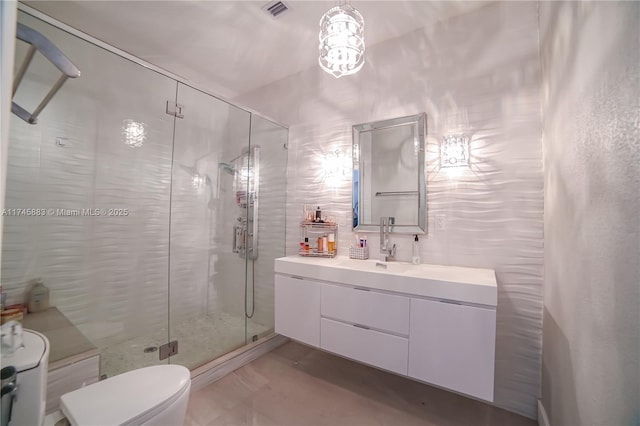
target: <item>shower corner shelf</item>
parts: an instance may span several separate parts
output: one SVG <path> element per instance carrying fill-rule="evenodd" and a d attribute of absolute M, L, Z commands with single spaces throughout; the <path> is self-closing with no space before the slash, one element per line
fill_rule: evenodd
<path fill-rule="evenodd" d="M 338 227 L 337 223 L 329 222 L 320 223 L 303 221 L 300 225 L 301 233 L 301 237 L 300 241 L 304 241 L 304 239 L 308 237 L 310 246 L 309 250 L 299 249 L 298 254 L 304 257 L 315 257 L 332 258 L 337 255 L 337 251 Z M 318 238 L 322 238 L 323 236 L 327 236 L 332 233 L 334 234 L 334 250 L 330 251 L 318 251 L 316 242 Z"/>

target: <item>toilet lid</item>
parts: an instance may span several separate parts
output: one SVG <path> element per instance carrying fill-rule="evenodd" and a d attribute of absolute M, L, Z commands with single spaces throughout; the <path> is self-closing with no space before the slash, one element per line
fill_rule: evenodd
<path fill-rule="evenodd" d="M 190 374 L 187 368 L 177 365 L 158 365 L 130 371 L 96 383 L 61 396 L 61 409 L 72 425 L 126 425 L 132 423 L 137 424 L 150 412 L 155 412 L 158 407 L 167 405 L 178 398 L 190 385 Z"/>

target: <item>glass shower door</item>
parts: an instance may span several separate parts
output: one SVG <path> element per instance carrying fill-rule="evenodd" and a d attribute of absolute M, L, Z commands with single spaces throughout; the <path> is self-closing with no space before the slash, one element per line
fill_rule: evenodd
<path fill-rule="evenodd" d="M 274 259 L 285 255 L 285 234 L 287 149 L 288 129 L 253 114 L 251 120 L 250 152 L 254 154 L 248 157 L 250 177 L 254 187 L 255 199 L 253 207 L 247 206 L 246 215 L 252 224 L 252 242 L 255 249 L 246 256 L 245 312 L 247 319 L 246 337 L 248 343 L 274 332 Z"/>
<path fill-rule="evenodd" d="M 66 83 L 42 112 L 35 126 L 13 116 L 11 120 L 6 197 L 6 209 L 47 209 L 47 215 L 5 217 L 2 264 L 3 289 L 8 293 L 8 304 L 22 303 L 34 279 L 41 278 L 50 291 L 51 316 L 28 314 L 24 325 L 51 335 L 51 362 L 83 354 L 100 355 L 99 375 L 111 376 L 143 366 L 171 362 L 195 368 L 273 331 L 273 259 L 285 253 L 286 149 L 287 129 L 144 67 L 20 11 L 18 21 L 38 31 L 59 47 L 80 68 L 82 76 Z M 48 62 L 36 54 L 16 94 L 15 102 L 31 110 L 59 77 Z M 161 360 L 162 346 L 178 340 L 178 354 Z M 16 68 L 20 65 L 27 49 L 19 42 L 16 51 Z"/>
<path fill-rule="evenodd" d="M 241 175 L 243 153 L 249 148 L 250 113 L 183 84 L 178 84 L 177 101 L 184 116 L 176 119 L 172 179 L 170 246 L 170 340 L 178 342 L 178 355 L 172 356 L 170 362 L 184 365 L 192 369 L 245 344 L 244 289 L 245 258 L 234 252 L 235 225 L 242 222 L 243 208 L 234 191 Z"/>
<path fill-rule="evenodd" d="M 20 11 L 19 22 L 41 33 L 66 54 L 82 73 L 79 78 L 67 81 L 42 112 L 36 125 L 25 123 L 14 114 L 11 118 L 5 207 L 44 209 L 44 215 L 5 217 L 2 264 L 3 289 L 8 292 L 8 303 L 23 303 L 34 279 L 40 278 L 50 290 L 50 309 L 26 315 L 24 325 L 47 334 L 51 344 L 50 364 L 93 357 L 97 349 L 100 357 L 100 375 L 112 376 L 139 367 L 168 362 L 159 360 L 157 348 L 168 341 L 168 285 L 169 211 L 171 191 L 171 171 L 174 118 L 164 113 L 166 100 L 175 99 L 176 82 Z M 36 54 L 15 95 L 15 102 L 32 111 L 60 75 L 42 55 Z M 27 50 L 25 43 L 16 42 L 16 68 L 21 64 Z"/>

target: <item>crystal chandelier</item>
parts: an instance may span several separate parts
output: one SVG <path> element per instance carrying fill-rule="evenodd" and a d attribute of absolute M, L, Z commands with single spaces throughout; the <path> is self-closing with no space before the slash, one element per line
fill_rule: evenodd
<path fill-rule="evenodd" d="M 349 4 L 344 4 L 329 9 L 323 16 L 320 21 L 319 44 L 319 63 L 322 69 L 338 78 L 344 75 L 353 74 L 360 70 L 364 63 L 364 53 L 365 49 L 364 36 L 364 21 L 361 14 Z"/>

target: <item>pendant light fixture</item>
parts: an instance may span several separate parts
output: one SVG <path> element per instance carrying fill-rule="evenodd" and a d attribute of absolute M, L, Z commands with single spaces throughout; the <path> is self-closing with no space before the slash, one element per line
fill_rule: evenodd
<path fill-rule="evenodd" d="M 346 3 L 329 9 L 323 16 L 320 21 L 319 44 L 319 63 L 322 69 L 338 78 L 342 76 L 355 73 L 361 69 L 364 63 L 364 53 L 365 49 L 364 36 L 364 20 L 362 16 L 354 7 Z"/>

